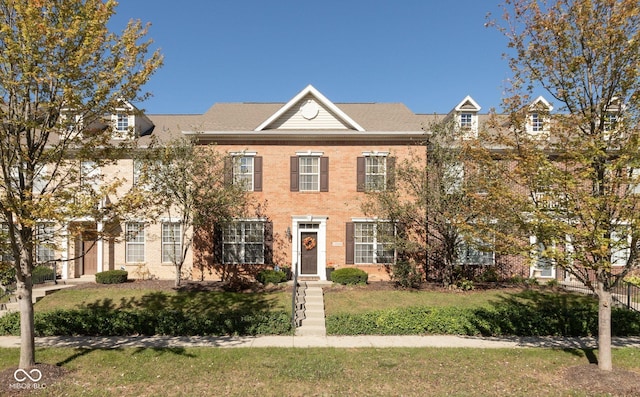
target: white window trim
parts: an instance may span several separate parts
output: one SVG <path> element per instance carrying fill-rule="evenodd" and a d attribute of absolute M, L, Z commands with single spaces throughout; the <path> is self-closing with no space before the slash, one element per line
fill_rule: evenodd
<path fill-rule="evenodd" d="M 182 255 L 182 236 L 184 232 L 182 222 L 175 218 L 163 218 L 161 224 L 161 262 L 164 264 L 171 263 L 175 262 L 169 258 L 165 258 L 165 246 L 174 246 L 173 252 L 177 255 Z M 165 237 L 164 230 L 165 225 L 178 226 L 178 235 L 173 237 L 173 241 L 165 241 Z M 177 245 L 177 249 L 175 248 Z"/>
<path fill-rule="evenodd" d="M 243 227 L 243 233 L 242 240 L 238 242 L 233 242 L 234 245 L 239 244 L 241 245 L 242 257 L 243 261 L 239 262 L 227 262 L 225 258 L 226 257 L 224 248 L 225 244 L 232 244 L 232 242 L 227 243 L 225 240 L 225 233 L 224 228 L 227 224 L 223 225 L 223 229 L 221 238 L 222 250 L 222 255 L 221 262 L 224 264 L 228 264 L 232 265 L 236 264 L 259 265 L 265 264 L 266 260 L 265 253 L 265 239 L 266 225 L 267 221 L 263 218 L 244 218 L 240 219 L 236 219 L 228 223 L 240 223 L 244 224 L 249 223 L 261 223 L 263 228 L 262 245 L 262 260 L 258 262 L 254 263 L 249 263 L 243 260 L 247 257 L 244 252 L 245 238 L 246 234 L 245 233 L 246 231 Z"/>
<path fill-rule="evenodd" d="M 377 262 L 377 248 L 378 244 L 377 237 L 377 227 L 379 223 L 386 223 L 390 224 L 393 228 L 394 235 L 397 231 L 391 221 L 386 220 L 382 220 L 367 218 L 351 218 L 354 225 L 354 241 L 356 236 L 356 228 L 358 224 L 374 224 L 374 231 L 373 242 L 368 244 L 373 244 L 373 262 L 357 262 L 356 247 L 358 243 L 354 242 L 354 256 L 353 260 L 354 264 L 359 265 L 379 265 L 388 264 L 388 262 Z M 393 260 L 391 261 L 395 261 L 396 257 L 396 253 L 394 248 Z"/>
<path fill-rule="evenodd" d="M 542 275 L 537 276 L 537 278 L 548 279 L 556 279 L 556 265 L 553 264 L 552 260 L 549 259 L 549 268 L 538 266 L 539 258 L 540 260 L 539 253 L 537 237 L 534 235 L 530 235 L 531 254 L 531 258 L 533 262 L 530 268 L 530 277 L 536 277 L 536 272 L 542 272 L 549 269 L 552 274 L 548 276 Z"/>
<path fill-rule="evenodd" d="M 364 171 L 365 178 L 364 180 L 365 190 L 370 192 L 375 191 L 381 191 L 385 190 L 388 182 L 388 168 L 387 159 L 389 155 L 389 152 L 380 152 L 375 151 L 371 152 L 363 152 L 363 157 L 365 158 Z M 368 167 L 367 161 L 372 158 L 385 158 L 385 163 L 384 165 L 382 186 L 377 187 L 373 186 L 370 180 L 370 176 L 378 176 L 381 174 L 372 174 L 367 171 Z"/>
<path fill-rule="evenodd" d="M 143 221 L 136 220 L 132 220 L 125 223 L 125 263 L 131 264 L 144 263 L 146 259 L 146 223 Z M 142 225 L 142 241 L 129 241 L 129 237 L 128 226 L 131 224 Z M 129 258 L 129 254 L 130 246 L 142 246 L 142 260 L 130 261 Z"/>

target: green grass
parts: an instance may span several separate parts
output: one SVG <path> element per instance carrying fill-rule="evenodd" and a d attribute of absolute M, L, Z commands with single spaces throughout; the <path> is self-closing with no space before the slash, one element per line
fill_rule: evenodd
<path fill-rule="evenodd" d="M 37 349 L 37 361 L 61 366 L 70 372 L 58 383 L 48 385 L 41 395 L 90 396 L 183 396 L 206 395 L 262 396 L 425 396 L 457 395 L 462 396 L 545 396 L 549 395 L 578 396 L 595 395 L 586 392 L 564 380 L 564 373 L 568 367 L 588 364 L 596 352 L 588 350 L 516 349 L 463 349 L 441 348 L 401 349 L 305 349 L 259 348 L 252 349 L 180 348 L 159 349 L 143 348 L 94 350 L 62 348 Z M 615 349 L 614 364 L 617 368 L 637 370 L 640 366 L 640 353 L 634 349 Z M 14 366 L 18 359 L 18 349 L 0 349 L 0 370 Z"/>
<path fill-rule="evenodd" d="M 259 293 L 206 292 L 197 291 L 189 292 L 147 290 L 143 289 L 139 290 L 103 287 L 103 288 L 64 289 L 45 297 L 34 305 L 35 312 L 43 312 L 61 309 L 102 308 L 115 309 L 147 309 L 151 310 L 166 309 L 174 309 L 186 311 L 198 311 L 203 312 L 236 309 L 249 305 L 253 305 L 257 302 L 274 310 L 287 310 L 290 314 L 291 294 L 282 290 Z"/>
<path fill-rule="evenodd" d="M 476 308 L 490 306 L 491 302 L 504 298 L 508 294 L 500 290 L 491 290 L 460 292 L 423 291 L 401 290 L 371 290 L 364 286 L 356 286 L 352 287 L 336 287 L 325 289 L 324 299 L 325 303 L 325 315 L 356 313 L 375 310 L 417 306 L 439 307 L 452 306 L 463 308 Z"/>

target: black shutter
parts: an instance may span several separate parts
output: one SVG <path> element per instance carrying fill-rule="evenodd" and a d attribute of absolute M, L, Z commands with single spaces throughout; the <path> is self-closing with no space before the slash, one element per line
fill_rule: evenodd
<path fill-rule="evenodd" d="M 264 225 L 264 260 L 265 264 L 273 264 L 273 239 L 274 241 L 273 232 L 273 222 L 267 220 Z"/>
<path fill-rule="evenodd" d="M 224 160 L 224 185 L 227 186 L 231 186 L 233 182 L 233 157 L 226 157 Z"/>
<path fill-rule="evenodd" d="M 355 249 L 354 238 L 354 223 L 349 221 L 346 225 L 346 235 L 345 248 L 346 246 L 345 253 L 346 257 L 345 258 L 345 264 L 354 264 Z"/>
<path fill-rule="evenodd" d="M 328 192 L 329 190 L 329 158 L 327 157 L 321 157 L 320 160 L 320 191 L 323 192 Z"/>
<path fill-rule="evenodd" d="M 386 189 L 391 191 L 395 190 L 395 172 L 396 158 L 394 157 L 388 157 L 386 160 L 386 172 L 387 178 Z"/>
<path fill-rule="evenodd" d="M 213 257 L 213 264 L 218 265 L 223 264 L 223 238 L 222 234 L 223 234 L 221 225 L 216 224 L 213 228 L 213 236 L 212 241 L 213 245 L 212 249 Z"/>
<path fill-rule="evenodd" d="M 253 190 L 257 192 L 261 192 L 262 190 L 262 185 L 263 177 L 262 179 L 263 160 L 261 156 L 258 156 L 254 157 L 254 186 Z"/>
<path fill-rule="evenodd" d="M 365 157 L 357 157 L 357 191 L 360 192 L 364 192 L 365 190 L 366 173 L 365 172 Z"/>
<path fill-rule="evenodd" d="M 299 191 L 299 170 L 298 172 L 299 166 L 299 160 L 297 156 L 294 156 L 290 158 L 290 190 L 291 192 L 295 192 Z"/>

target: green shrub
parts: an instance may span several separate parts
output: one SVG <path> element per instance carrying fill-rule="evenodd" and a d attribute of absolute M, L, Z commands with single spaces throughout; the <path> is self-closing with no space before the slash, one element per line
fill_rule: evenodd
<path fill-rule="evenodd" d="M 165 309 L 152 311 L 148 310 L 113 310 L 101 308 L 84 308 L 82 309 L 59 310 L 35 313 L 34 322 L 36 336 L 73 336 L 77 335 L 96 336 L 162 335 L 178 336 L 209 335 L 219 336 L 232 335 L 282 335 L 291 333 L 291 317 L 284 310 L 272 312 L 254 312 L 238 309 L 220 313 L 211 313 L 204 315 L 199 312 L 185 312 L 178 310 Z M 11 313 L 0 318 L 0 335 L 19 335 L 20 331 L 19 313 Z"/>
<path fill-rule="evenodd" d="M 342 268 L 335 271 L 331 273 L 331 280 L 336 283 L 347 285 L 366 284 L 368 280 L 368 274 L 364 271 L 360 269 L 354 268 Z"/>
<path fill-rule="evenodd" d="M 276 284 L 287 281 L 287 276 L 285 272 L 281 270 L 261 270 L 256 277 L 259 282 L 265 285 L 271 283 Z"/>
<path fill-rule="evenodd" d="M 123 283 L 127 282 L 128 276 L 128 272 L 123 270 L 111 270 L 109 271 L 100 272 L 95 274 L 96 283 L 105 284 L 114 284 Z"/>
<path fill-rule="evenodd" d="M 416 266 L 407 261 L 399 261 L 392 266 L 392 274 L 391 278 L 399 287 L 406 288 L 419 288 L 423 281 L 422 273 L 416 268 Z"/>
<path fill-rule="evenodd" d="M 465 279 L 461 279 L 456 282 L 456 287 L 461 290 L 464 291 L 470 291 L 474 289 L 475 287 L 474 282 L 471 280 Z"/>
<path fill-rule="evenodd" d="M 53 268 L 46 266 L 35 266 L 32 271 L 32 276 L 33 284 L 39 284 L 49 280 L 54 280 L 54 272 Z"/>
<path fill-rule="evenodd" d="M 534 293 L 529 297 L 533 300 L 508 299 L 491 307 L 476 308 L 442 307 L 415 307 L 390 309 L 350 314 L 329 315 L 326 319 L 327 334 L 335 335 L 393 335 L 440 334 L 499 336 L 567 336 L 576 337 L 597 335 L 598 330 L 597 301 L 592 299 L 576 299 L 569 297 Z M 612 308 L 612 335 L 617 336 L 640 336 L 640 313 L 621 308 Z"/>
<path fill-rule="evenodd" d="M 15 268 L 13 264 L 9 262 L 0 261 L 0 284 L 6 287 L 16 282 L 15 273 Z"/>

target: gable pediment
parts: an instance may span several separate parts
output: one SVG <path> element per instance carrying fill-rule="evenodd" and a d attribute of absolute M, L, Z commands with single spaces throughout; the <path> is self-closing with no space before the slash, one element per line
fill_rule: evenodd
<path fill-rule="evenodd" d="M 472 97 L 468 96 L 467 96 L 453 109 L 457 112 L 479 112 L 481 108 L 475 101 Z"/>
<path fill-rule="evenodd" d="M 275 130 L 349 130 L 364 131 L 364 129 L 339 108 L 313 87 L 309 85 L 257 127 L 254 131 Z"/>

